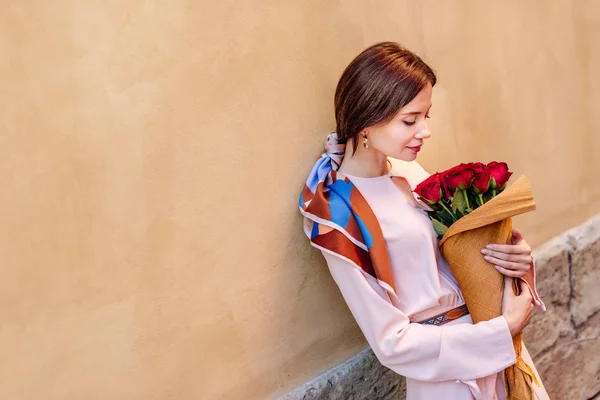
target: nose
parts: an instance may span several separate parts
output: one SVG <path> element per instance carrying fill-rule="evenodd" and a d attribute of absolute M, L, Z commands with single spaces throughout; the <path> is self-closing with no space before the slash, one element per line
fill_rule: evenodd
<path fill-rule="evenodd" d="M 426 139 L 430 137 L 431 135 L 431 133 L 426 122 L 423 122 L 423 124 L 421 128 L 414 137 L 421 139 Z"/>

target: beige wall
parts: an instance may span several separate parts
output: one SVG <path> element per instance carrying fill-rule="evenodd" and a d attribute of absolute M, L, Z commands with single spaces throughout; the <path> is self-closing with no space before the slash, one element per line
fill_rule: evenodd
<path fill-rule="evenodd" d="M 420 54 L 439 74 L 431 120 L 433 135 L 421 156 L 422 165 L 434 171 L 464 160 L 507 160 L 517 174 L 525 173 L 533 183 L 539 211 L 518 219 L 518 224 L 534 246 L 600 211 L 600 156 L 600 3 L 595 1 L 300 1 L 68 1 L 1 0 L 0 5 L 0 227 L 0 399 L 271 399 L 356 352 L 364 343 L 317 252 L 310 249 L 302 234 L 296 205 L 298 193 L 328 131 L 333 128 L 332 100 L 335 83 L 345 65 L 364 47 L 380 40 L 397 40 Z"/>

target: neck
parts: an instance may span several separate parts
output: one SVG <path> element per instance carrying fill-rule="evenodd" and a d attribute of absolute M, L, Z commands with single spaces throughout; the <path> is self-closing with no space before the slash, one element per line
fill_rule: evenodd
<path fill-rule="evenodd" d="M 368 178 L 381 176 L 387 174 L 390 170 L 386 155 L 378 151 L 369 148 L 367 149 L 359 145 L 356 152 L 353 155 L 353 145 L 350 139 L 347 141 L 344 158 L 339 169 L 340 172 L 355 176 Z"/>

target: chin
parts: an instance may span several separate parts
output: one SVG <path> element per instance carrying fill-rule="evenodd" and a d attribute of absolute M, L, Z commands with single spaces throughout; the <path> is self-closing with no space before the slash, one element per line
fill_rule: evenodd
<path fill-rule="evenodd" d="M 391 157 L 399 160 L 406 161 L 413 161 L 417 158 L 417 154 L 412 152 L 407 153 L 403 152 L 397 155 L 392 155 Z"/>

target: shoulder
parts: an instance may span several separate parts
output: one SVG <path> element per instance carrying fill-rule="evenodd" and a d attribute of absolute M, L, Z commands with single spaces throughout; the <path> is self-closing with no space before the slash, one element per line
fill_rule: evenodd
<path fill-rule="evenodd" d="M 396 159 L 389 158 L 390 163 L 391 161 L 392 168 L 390 172 L 392 176 L 400 176 L 404 178 L 409 182 L 410 186 L 414 189 L 419 183 L 428 178 L 431 174 L 420 164 L 416 161 L 404 161 Z"/>

